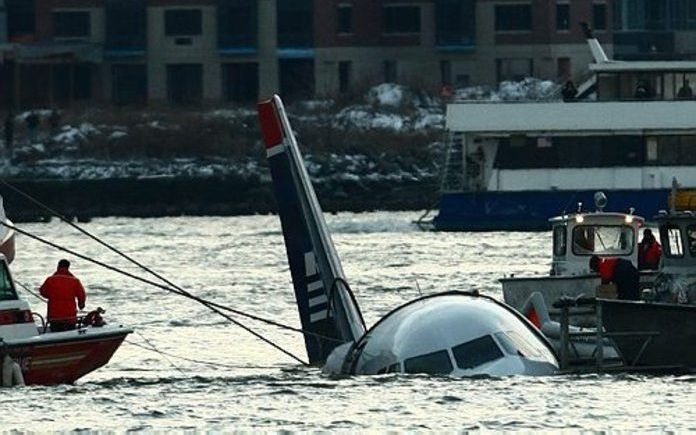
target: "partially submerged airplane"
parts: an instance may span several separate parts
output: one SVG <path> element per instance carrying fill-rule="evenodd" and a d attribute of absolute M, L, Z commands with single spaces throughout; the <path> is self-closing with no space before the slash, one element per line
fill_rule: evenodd
<path fill-rule="evenodd" d="M 421 297 L 396 308 L 370 328 L 366 328 L 360 309 L 345 277 L 281 100 L 276 96 L 259 104 L 258 111 L 280 217 L 294 288 L 310 364 L 324 365 L 324 372 L 332 374 L 422 373 L 461 376 L 484 375 L 552 375 L 558 368 L 558 360 L 550 343 L 533 324 L 512 308 L 492 298 L 473 292 L 451 291 Z"/>

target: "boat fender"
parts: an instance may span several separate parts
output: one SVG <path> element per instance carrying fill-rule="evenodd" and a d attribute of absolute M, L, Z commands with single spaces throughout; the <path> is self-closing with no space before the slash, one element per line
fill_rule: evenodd
<path fill-rule="evenodd" d="M 3 387 L 22 386 L 26 385 L 24 379 L 20 366 L 10 357 L 7 345 L 4 341 L 0 340 L 0 352 L 1 386 Z"/>

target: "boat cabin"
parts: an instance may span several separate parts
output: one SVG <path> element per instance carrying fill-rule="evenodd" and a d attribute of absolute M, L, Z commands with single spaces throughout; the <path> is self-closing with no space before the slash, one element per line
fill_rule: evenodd
<path fill-rule="evenodd" d="M 625 258 L 630 261 L 637 267 L 638 255 L 637 243 L 639 230 L 644 224 L 644 218 L 630 214 L 597 211 L 586 213 L 581 212 L 555 217 L 549 220 L 553 230 L 553 255 L 551 276 L 577 276 L 590 274 L 589 261 L 592 256 Z"/>
<path fill-rule="evenodd" d="M 673 274 L 691 274 L 696 273 L 696 213 L 689 211 L 682 212 L 662 213 L 654 218 L 659 228 L 659 232 L 663 250 L 663 255 L 661 268 L 661 272 Z"/>
<path fill-rule="evenodd" d="M 629 62 L 615 61 L 591 64 L 589 66 L 590 71 L 596 75 L 596 98 L 600 101 L 658 101 L 691 100 L 696 96 L 696 91 L 693 87 L 696 83 L 696 61 L 633 61 Z"/>

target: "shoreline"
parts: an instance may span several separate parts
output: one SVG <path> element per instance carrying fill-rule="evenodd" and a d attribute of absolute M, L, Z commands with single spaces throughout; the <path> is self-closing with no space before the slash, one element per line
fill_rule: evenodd
<path fill-rule="evenodd" d="M 275 213 L 276 205 L 270 182 L 257 179 L 232 176 L 218 177 L 149 177 L 137 178 L 68 180 L 56 179 L 9 179 L 8 183 L 27 193 L 51 208 L 69 218 L 84 222 L 97 217 L 130 217 L 147 218 L 177 216 L 232 216 Z M 315 183 L 314 188 L 325 212 L 332 213 L 344 211 L 361 212 L 380 210 L 424 210 L 432 206 L 438 198 L 436 180 L 393 181 L 387 180 L 371 181 L 332 180 Z M 8 217 L 15 222 L 38 222 L 51 220 L 49 214 L 5 186 L 0 186 L 0 190 Z"/>

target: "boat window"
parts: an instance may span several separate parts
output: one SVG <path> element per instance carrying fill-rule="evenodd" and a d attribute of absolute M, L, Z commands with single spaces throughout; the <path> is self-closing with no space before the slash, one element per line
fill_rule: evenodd
<path fill-rule="evenodd" d="M 566 252 L 566 226 L 562 225 L 554 227 L 553 234 L 553 250 L 554 256 L 564 256 Z"/>
<path fill-rule="evenodd" d="M 689 251 L 692 257 L 696 257 L 696 225 L 691 225 L 687 227 L 687 231 L 688 245 Z"/>
<path fill-rule="evenodd" d="M 13 300 L 17 299 L 17 295 L 11 280 L 9 274 L 6 263 L 2 263 L 2 267 L 0 267 L 0 301 L 7 300 Z"/>
<path fill-rule="evenodd" d="M 470 369 L 491 361 L 496 360 L 504 356 L 503 353 L 490 335 L 484 336 L 456 346 L 452 349 L 457 365 L 460 369 Z"/>
<path fill-rule="evenodd" d="M 663 244 L 663 250 L 665 255 L 670 258 L 676 258 L 683 257 L 684 251 L 682 236 L 679 226 L 664 226 L 660 228 L 660 233 Z"/>
<path fill-rule="evenodd" d="M 404 369 L 406 373 L 446 374 L 452 373 L 453 367 L 449 355 L 446 350 L 439 351 L 419 356 L 407 359 L 404 362 Z"/>
<path fill-rule="evenodd" d="M 394 363 L 377 371 L 377 374 L 383 374 L 399 372 L 399 363 Z"/>
<path fill-rule="evenodd" d="M 634 231 L 632 227 L 628 226 L 622 226 L 583 225 L 573 228 L 573 253 L 576 255 L 593 255 L 606 256 L 629 255 L 633 252 L 634 246 Z"/>

